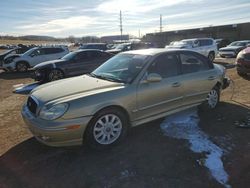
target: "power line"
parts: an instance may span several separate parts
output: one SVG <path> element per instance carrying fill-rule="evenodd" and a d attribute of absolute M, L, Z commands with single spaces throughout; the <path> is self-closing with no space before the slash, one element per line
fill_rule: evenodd
<path fill-rule="evenodd" d="M 161 33 L 163 28 L 162 25 L 162 15 L 160 13 L 160 31 Z"/>
<path fill-rule="evenodd" d="M 120 39 L 122 42 L 122 34 L 123 30 L 122 25 L 122 13 L 120 9 L 120 32 L 121 34 Z"/>

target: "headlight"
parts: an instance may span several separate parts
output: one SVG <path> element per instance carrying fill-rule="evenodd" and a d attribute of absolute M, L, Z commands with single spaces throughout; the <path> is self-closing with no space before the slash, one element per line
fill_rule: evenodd
<path fill-rule="evenodd" d="M 41 109 L 40 114 L 39 113 L 40 118 L 47 120 L 53 120 L 58 118 L 62 116 L 67 110 L 69 105 L 66 103 L 60 103 L 62 104 L 58 104 L 53 106 L 49 108 L 46 107 L 46 106 Z"/>
<path fill-rule="evenodd" d="M 15 58 L 13 57 L 9 57 L 11 58 L 8 58 L 4 60 L 4 64 L 8 64 L 12 63 Z"/>

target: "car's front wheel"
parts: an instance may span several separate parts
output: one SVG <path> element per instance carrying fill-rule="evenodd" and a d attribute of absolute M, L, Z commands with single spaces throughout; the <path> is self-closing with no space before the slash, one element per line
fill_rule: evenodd
<path fill-rule="evenodd" d="M 19 72 L 27 72 L 28 68 L 28 64 L 25 62 L 18 62 L 16 65 L 16 70 Z"/>
<path fill-rule="evenodd" d="M 94 149 L 104 149 L 113 145 L 121 141 L 122 137 L 123 139 L 127 133 L 128 127 L 128 122 L 126 117 L 124 113 L 119 110 L 119 109 L 112 108 L 110 109 L 105 109 L 100 112 L 94 116 L 86 130 L 85 138 L 88 145 L 89 146 Z"/>
<path fill-rule="evenodd" d="M 50 71 L 48 75 L 48 80 L 49 82 L 52 81 L 58 80 L 64 78 L 64 75 L 62 71 L 58 69 L 54 69 Z"/>

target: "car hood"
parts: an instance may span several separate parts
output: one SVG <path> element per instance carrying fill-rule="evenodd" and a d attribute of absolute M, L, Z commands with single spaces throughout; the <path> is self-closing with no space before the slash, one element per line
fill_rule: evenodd
<path fill-rule="evenodd" d="M 226 47 L 221 48 L 218 50 L 236 50 L 244 47 L 242 46 L 228 46 Z"/>
<path fill-rule="evenodd" d="M 104 80 L 91 77 L 91 76 L 86 75 L 82 75 L 82 76 L 75 77 L 52 82 L 42 85 L 32 90 L 31 95 L 33 96 L 43 103 L 45 103 L 59 99 L 69 99 L 87 96 L 104 92 L 117 89 L 124 87 L 124 83 L 118 83 Z"/>
<path fill-rule="evenodd" d="M 40 63 L 38 65 L 34 66 L 34 70 L 35 69 L 43 67 L 50 65 L 56 64 L 61 62 L 65 62 L 65 60 L 61 59 L 56 59 L 58 60 L 53 60 Z"/>
<path fill-rule="evenodd" d="M 21 57 L 23 55 L 21 54 L 10 54 L 6 55 L 4 59 L 10 58 L 14 58 Z"/>

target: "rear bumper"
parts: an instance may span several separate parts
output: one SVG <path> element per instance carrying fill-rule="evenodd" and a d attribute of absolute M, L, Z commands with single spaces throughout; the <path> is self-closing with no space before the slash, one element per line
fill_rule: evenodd
<path fill-rule="evenodd" d="M 226 77 L 224 79 L 223 77 L 223 82 L 222 89 L 227 89 L 225 88 L 229 87 L 231 81 L 230 78 Z"/>
<path fill-rule="evenodd" d="M 248 74 L 250 73 L 250 68 L 247 68 L 246 66 L 238 64 L 236 64 L 236 68 L 237 72 L 241 73 Z"/>

